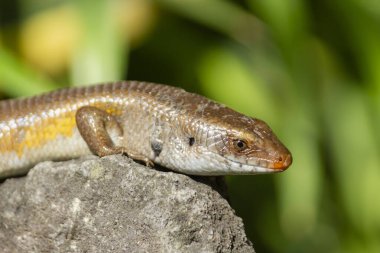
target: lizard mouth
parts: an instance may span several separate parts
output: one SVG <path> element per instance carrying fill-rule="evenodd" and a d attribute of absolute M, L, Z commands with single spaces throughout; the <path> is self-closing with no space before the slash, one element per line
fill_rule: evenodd
<path fill-rule="evenodd" d="M 235 174 L 257 174 L 274 173 L 281 172 L 285 170 L 290 166 L 292 162 L 292 158 L 291 154 L 280 155 L 277 159 L 272 160 L 262 159 L 255 160 L 255 163 L 250 164 L 248 163 L 241 162 L 228 158 L 226 159 L 230 162 L 231 168 L 231 172 Z"/>

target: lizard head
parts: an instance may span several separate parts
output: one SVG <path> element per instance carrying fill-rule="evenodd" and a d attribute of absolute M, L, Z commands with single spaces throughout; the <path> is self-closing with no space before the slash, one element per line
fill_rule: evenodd
<path fill-rule="evenodd" d="M 226 107 L 217 107 L 213 106 L 212 111 L 203 110 L 203 120 L 197 131 L 198 141 L 197 139 L 190 141 L 195 143 L 193 149 L 197 149 L 199 164 L 198 172 L 195 174 L 219 175 L 228 174 L 254 174 L 280 172 L 285 170 L 292 164 L 292 157 L 289 151 L 279 140 L 267 124 L 263 121 L 246 116 Z"/>
<path fill-rule="evenodd" d="M 208 147 L 222 157 L 221 161 L 228 165 L 232 174 L 253 174 L 279 172 L 286 170 L 292 164 L 292 157 L 289 151 L 279 140 L 267 124 L 260 120 L 247 117 L 242 115 L 239 117 L 234 117 L 229 120 L 228 117 L 224 123 L 224 129 L 216 137 L 217 141 Z"/>

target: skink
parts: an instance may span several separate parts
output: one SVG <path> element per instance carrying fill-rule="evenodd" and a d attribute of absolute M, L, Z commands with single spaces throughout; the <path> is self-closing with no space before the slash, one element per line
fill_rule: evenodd
<path fill-rule="evenodd" d="M 0 178 L 25 174 L 32 166 L 41 161 L 69 159 L 92 153 L 101 156 L 123 153 L 136 160 L 142 161 L 149 165 L 158 164 L 178 172 L 195 175 L 218 175 L 267 173 L 283 171 L 290 166 L 292 159 L 290 152 L 277 138 L 267 124 L 260 120 L 243 115 L 223 105 L 196 94 L 190 93 L 182 89 L 164 85 L 133 81 L 122 81 L 79 88 L 68 88 L 32 97 L 0 101 Z"/>

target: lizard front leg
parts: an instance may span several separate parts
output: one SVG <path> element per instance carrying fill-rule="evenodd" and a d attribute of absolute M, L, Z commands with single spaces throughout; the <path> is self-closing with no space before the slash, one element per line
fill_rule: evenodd
<path fill-rule="evenodd" d="M 123 132 L 122 128 L 115 118 L 115 117 L 108 113 L 102 110 L 95 107 L 90 106 L 86 106 L 79 109 L 76 113 L 76 121 L 77 127 L 82 137 L 85 141 L 91 151 L 101 157 L 114 154 L 121 154 L 125 153 L 131 158 L 135 160 L 140 160 L 146 163 L 146 165 L 151 166 L 153 165 L 153 162 L 146 157 L 142 155 L 133 153 L 134 152 L 130 151 L 125 147 L 115 146 L 109 134 L 109 131 L 113 131 L 117 133 L 117 135 L 122 136 Z"/>

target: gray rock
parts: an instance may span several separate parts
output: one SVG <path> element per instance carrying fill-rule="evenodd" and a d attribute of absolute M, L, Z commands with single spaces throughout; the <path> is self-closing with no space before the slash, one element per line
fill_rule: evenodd
<path fill-rule="evenodd" d="M 63 162 L 43 162 L 30 171 L 26 177 L 8 179 L 0 185 L 0 252 L 255 252 L 245 234 L 242 220 L 236 216 L 226 200 L 219 193 L 203 182 L 199 182 L 188 176 L 170 172 L 163 172 L 140 165 L 123 156 L 112 156 L 101 158 L 90 156 L 79 159 Z"/>

